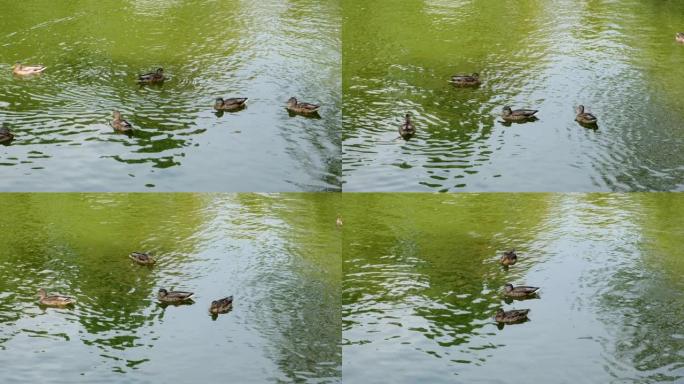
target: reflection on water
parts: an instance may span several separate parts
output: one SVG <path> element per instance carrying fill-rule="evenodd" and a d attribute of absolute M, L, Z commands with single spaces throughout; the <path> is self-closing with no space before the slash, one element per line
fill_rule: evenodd
<path fill-rule="evenodd" d="M 684 188 L 684 158 L 680 150 L 684 137 L 680 122 L 684 119 L 684 48 L 674 42 L 674 33 L 684 25 L 684 15 L 679 2 L 636 1 L 604 2 L 498 1 L 448 1 L 386 0 L 370 2 L 350 0 L 345 3 L 343 37 L 344 148 L 343 163 L 345 191 L 515 191 L 680 190 Z M 525 124 L 501 124 L 502 106 L 539 109 L 538 121 Z M 448 81 L 451 75 L 461 72 L 480 72 L 483 83 L 479 88 L 454 88 Z M 575 105 L 586 104 L 599 118 L 599 130 L 583 129 L 575 120 Z M 418 132 L 410 141 L 395 140 L 401 117 L 408 111 L 413 113 Z"/>
<path fill-rule="evenodd" d="M 7 194 L 0 209 L 0 230 L 4 235 L 0 258 L 0 376 L 5 381 L 68 382 L 194 382 L 339 382 L 341 360 L 340 279 L 339 232 L 334 224 L 338 196 L 324 194 L 290 195 L 190 195 L 186 194 L 60 195 Z M 79 302 L 71 309 L 40 308 L 37 303 L 38 287 L 74 296 Z M 155 300 L 158 288 L 195 291 L 194 305 L 162 306 Z M 211 301 L 229 295 L 235 295 L 234 310 L 213 320 L 208 311 Z M 154 267 L 136 265 L 126 256 L 133 250 L 150 250 L 158 256 Z"/>
<path fill-rule="evenodd" d="M 343 241 L 344 278 L 343 287 L 343 373 L 346 383 L 557 382 L 610 382 L 671 382 L 684 379 L 684 336 L 682 329 L 684 314 L 684 255 L 682 248 L 684 197 L 679 195 L 537 194 L 451 195 L 364 194 L 344 196 L 345 230 Z M 506 282 L 542 286 L 538 299 L 519 301 L 503 300 L 501 289 Z M 529 322 L 499 328 L 492 320 L 497 309 L 531 309 Z M 515 246 L 520 260 L 507 270 L 498 264 L 501 251 Z"/>
<path fill-rule="evenodd" d="M 11 146 L 0 148 L 4 190 L 162 190 L 242 190 L 246 191 L 339 190 L 340 154 L 339 10 L 336 1 L 281 1 L 224 3 L 190 0 L 169 2 L 147 1 L 65 3 L 43 0 L 30 3 L 4 2 L 0 22 L 3 49 L 0 53 L 0 123 L 5 123 L 17 136 Z M 292 95 L 322 103 L 322 120 L 291 118 L 285 110 L 285 101 Z M 249 97 L 247 109 L 217 117 L 212 108 L 215 97 Z M 18 61 L 48 65 L 46 73 L 32 78 L 17 78 L 11 74 L 11 64 Z M 113 109 L 119 109 L 138 130 L 131 136 L 116 134 L 109 125 Z M 162 85 L 141 87 L 135 83 L 136 76 L 162 66 L 169 79 Z"/>

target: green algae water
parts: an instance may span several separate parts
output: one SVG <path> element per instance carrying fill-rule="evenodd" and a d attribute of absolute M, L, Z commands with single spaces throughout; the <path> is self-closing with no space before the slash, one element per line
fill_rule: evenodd
<path fill-rule="evenodd" d="M 562 191 L 671 191 L 684 189 L 684 102 L 684 45 L 675 43 L 675 32 L 684 31 L 684 1 L 595 1 L 407 0 L 343 1 L 343 120 L 343 175 L 345 191 Z M 539 109 L 538 121 L 524 124 L 502 124 L 500 114 L 503 106 Z M 598 130 L 585 129 L 576 123 L 574 109 L 579 103 L 589 107 L 599 118 Z M 447 82 L 452 74 L 479 72 L 483 83 L 479 88 L 455 88 Z M 406 112 L 412 113 L 418 132 L 410 141 L 397 140 L 397 128 Z"/>
<path fill-rule="evenodd" d="M 684 235 L 684 197 L 679 194 L 453 194 L 350 194 L 344 196 L 345 223 L 343 241 L 343 376 L 346 383 L 668 383 L 684 381 L 684 252 L 681 241 Z M 542 287 L 538 300 L 512 301 L 502 298 L 501 289 L 506 282 Z M 492 320 L 497 309 L 531 309 L 528 322 L 500 327 Z M 506 270 L 498 263 L 502 251 L 515 247 L 520 261 Z"/>
<path fill-rule="evenodd" d="M 337 194 L 232 195 L 209 194 L 3 194 L 0 209 L 0 231 L 4 234 L 0 253 L 0 376 L 3 382 L 63 383 L 68 382 L 107 383 L 229 382 L 244 383 L 285 382 L 318 383 L 340 383 L 341 351 L 340 286 L 341 282 L 340 233 L 334 222 L 339 208 Z M 37 303 L 37 290 L 41 287 L 75 297 L 78 302 L 70 309 L 41 308 Z M 195 291 L 195 304 L 182 306 L 161 306 L 154 297 L 160 288 Z M 207 311 L 212 300 L 234 294 L 233 310 L 213 320 Z M 133 250 L 148 250 L 156 253 L 157 263 L 152 267 L 137 265 L 126 257 Z"/>
<path fill-rule="evenodd" d="M 0 188 L 4 191 L 245 191 L 327 191 L 340 189 L 340 8 L 337 1 L 281 0 L 230 2 L 189 0 L 175 1 L 39 1 L 23 2 L 0 0 L 0 123 L 17 135 L 9 147 L 0 145 Z M 284 106 L 290 96 L 322 105 L 320 119 L 289 116 Z M 215 97 L 249 97 L 247 108 L 237 113 L 215 114 L 212 108 Z M 136 75 L 162 67 L 169 79 L 162 85 L 141 87 L 135 83 Z M 13 77 L 11 67 L 17 61 L 48 66 L 44 74 L 30 78 Z M 116 134 L 109 125 L 116 108 L 138 129 L 132 136 Z"/>

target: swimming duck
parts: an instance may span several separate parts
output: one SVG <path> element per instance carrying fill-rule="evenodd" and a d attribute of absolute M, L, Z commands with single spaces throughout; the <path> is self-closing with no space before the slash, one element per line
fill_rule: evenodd
<path fill-rule="evenodd" d="M 523 298 L 532 296 L 540 289 L 539 287 L 525 286 L 520 286 L 514 287 L 512 284 L 508 283 L 504 285 L 504 294 L 507 296 L 517 298 Z"/>
<path fill-rule="evenodd" d="M 219 97 L 215 99 L 214 109 L 218 111 L 234 111 L 243 108 L 248 98 L 232 98 L 224 99 Z"/>
<path fill-rule="evenodd" d="M 513 250 L 505 251 L 502 256 L 500 260 L 501 264 L 505 266 L 514 265 L 517 261 L 517 255 L 514 249 Z"/>
<path fill-rule="evenodd" d="M 233 296 L 229 296 L 218 300 L 212 301 L 209 311 L 210 313 L 215 315 L 228 312 L 232 308 L 233 300 Z"/>
<path fill-rule="evenodd" d="M 159 68 L 154 72 L 147 73 L 138 76 L 137 82 L 142 84 L 146 84 L 159 83 L 163 82 L 165 79 L 163 68 Z"/>
<path fill-rule="evenodd" d="M 527 316 L 530 310 L 529 309 L 517 310 L 504 311 L 500 309 L 496 311 L 495 320 L 500 323 L 514 323 L 523 321 L 527 319 Z"/>
<path fill-rule="evenodd" d="M 156 261 L 152 256 L 151 254 L 143 252 L 132 252 L 129 256 L 132 260 L 139 264 L 146 265 L 151 265 L 155 263 Z"/>
<path fill-rule="evenodd" d="M 295 97 L 291 97 L 287 103 L 287 108 L 290 112 L 307 115 L 312 115 L 317 113 L 321 105 L 312 104 L 303 102 L 299 102 Z"/>
<path fill-rule="evenodd" d="M 585 112 L 585 107 L 582 105 L 578 105 L 576 109 L 576 121 L 582 124 L 589 125 L 595 125 L 597 122 L 597 117 L 589 112 Z"/>
<path fill-rule="evenodd" d="M 457 74 L 452 76 L 450 81 L 453 85 L 458 86 L 476 86 L 481 84 L 478 73 L 474 73 L 470 75 L 466 74 Z"/>
<path fill-rule="evenodd" d="M 75 299 L 70 297 L 54 293 L 49 296 L 44 288 L 40 288 L 38 292 L 39 294 L 39 303 L 42 305 L 56 307 L 64 307 L 75 303 L 76 301 Z"/>
<path fill-rule="evenodd" d="M 130 132 L 133 130 L 133 126 L 127 121 L 123 119 L 122 119 L 120 111 L 114 111 L 113 114 L 113 120 L 110 124 L 114 129 L 115 131 L 122 132 Z"/>
<path fill-rule="evenodd" d="M 503 109 L 502 118 L 506 121 L 522 121 L 532 119 L 539 110 L 523 109 L 512 110 L 510 106 L 505 106 Z"/>
<path fill-rule="evenodd" d="M 342 218 L 338 215 L 336 219 L 336 225 L 337 227 L 341 227 L 343 226 L 343 222 Z"/>
<path fill-rule="evenodd" d="M 41 65 L 33 66 L 25 66 L 23 65 L 19 62 L 18 62 L 14 64 L 13 68 L 13 72 L 14 74 L 23 76 L 30 75 L 38 74 L 43 72 L 46 68 L 46 67 Z"/>
<path fill-rule="evenodd" d="M 190 300 L 194 294 L 193 292 L 173 291 L 168 291 L 163 288 L 158 291 L 158 299 L 163 302 L 173 303 L 177 303 L 185 301 Z"/>
<path fill-rule="evenodd" d="M 14 137 L 14 136 L 7 127 L 0 127 L 0 143 L 8 143 L 12 141 Z"/>
<path fill-rule="evenodd" d="M 676 41 L 680 43 L 684 43 L 684 32 L 678 32 L 675 37 Z"/>
<path fill-rule="evenodd" d="M 399 128 L 398 130 L 399 134 L 402 138 L 407 139 L 414 135 L 416 133 L 416 129 L 414 124 L 413 124 L 411 120 L 411 116 L 408 112 L 405 116 L 405 120 Z"/>

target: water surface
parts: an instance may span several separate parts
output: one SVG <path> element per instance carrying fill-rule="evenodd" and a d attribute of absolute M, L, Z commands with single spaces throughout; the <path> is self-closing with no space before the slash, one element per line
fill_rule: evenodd
<path fill-rule="evenodd" d="M 684 103 L 684 46 L 673 41 L 675 33 L 684 29 L 684 14 L 681 1 L 538 1 L 381 0 L 372 2 L 348 0 L 344 2 L 343 41 L 343 92 L 344 96 L 343 163 L 344 189 L 350 191 L 644 191 L 684 190 Z M 523 124 L 501 124 L 499 115 L 504 106 L 540 109 L 538 122 Z M 478 89 L 456 89 L 447 82 L 452 74 L 479 72 L 484 82 Z M 574 106 L 584 104 L 599 117 L 599 130 L 584 129 L 575 122 Z M 418 131 L 415 137 L 407 142 L 398 139 L 397 129 L 405 112 L 412 112 Z"/>
<path fill-rule="evenodd" d="M 677 194 L 491 194 L 482 195 L 354 194 L 344 196 L 345 224 L 343 242 L 343 378 L 347 383 L 523 383 L 669 383 L 684 381 L 684 254 L 682 240 L 684 233 L 684 197 Z M 502 298 L 501 287 L 506 283 L 541 286 L 540 299 L 513 302 Z M 497 309 L 531 309 L 529 322 L 499 328 L 492 319 Z M 516 247 L 520 262 L 505 270 L 498 263 L 501 252 Z"/>
<path fill-rule="evenodd" d="M 0 212 L 0 230 L 4 235 L 0 255 L 0 376 L 3 382 L 63 383 L 68 382 L 107 383 L 229 382 L 250 383 L 279 382 L 340 383 L 341 349 L 340 289 L 341 267 L 339 251 L 340 233 L 334 224 L 338 196 L 334 194 L 237 195 L 143 194 L 5 194 Z M 41 287 L 73 296 L 79 301 L 72 309 L 41 308 L 37 303 L 37 290 Z M 160 306 L 154 295 L 161 288 L 195 291 L 195 304 L 185 306 Z M 208 313 L 210 301 L 233 294 L 234 310 L 213 320 Z M 149 250 L 157 254 L 158 263 L 151 268 L 133 263 L 127 256 L 133 250 Z"/>
<path fill-rule="evenodd" d="M 228 2 L 190 0 L 168 1 L 69 2 L 41 0 L 29 3 L 1 0 L 0 27 L 0 121 L 17 135 L 11 146 L 0 146 L 1 189 L 15 191 L 311 191 L 338 190 L 340 186 L 340 14 L 338 1 L 281 0 Z M 290 117 L 284 107 L 290 96 L 323 105 L 320 119 Z M 212 109 L 214 97 L 249 97 L 246 110 L 217 116 Z M 162 66 L 169 78 L 162 86 L 140 87 L 135 83 L 136 75 Z M 49 66 L 43 75 L 31 78 L 15 78 L 10 67 L 17 61 Z M 115 108 L 139 130 L 131 136 L 116 134 L 108 124 Z"/>

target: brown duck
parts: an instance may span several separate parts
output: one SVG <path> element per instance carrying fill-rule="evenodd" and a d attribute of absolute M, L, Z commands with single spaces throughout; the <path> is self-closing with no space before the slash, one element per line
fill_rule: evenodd
<path fill-rule="evenodd" d="M 500 263 L 505 266 L 514 265 L 517 261 L 517 255 L 514 249 L 513 250 L 505 251 L 502 256 L 500 260 Z"/>
<path fill-rule="evenodd" d="M 193 292 L 175 291 L 168 291 L 163 288 L 158 291 L 158 299 L 163 302 L 170 303 L 179 303 L 187 301 L 191 299 L 194 294 Z"/>
<path fill-rule="evenodd" d="M 291 112 L 298 114 L 309 115 L 313 115 L 317 113 L 321 105 L 303 102 L 299 102 L 295 97 L 291 97 L 287 102 L 287 109 Z"/>
<path fill-rule="evenodd" d="M 120 111 L 113 111 L 113 120 L 110 124 L 115 131 L 120 132 L 133 132 L 133 126 L 127 121 L 123 119 Z"/>
<path fill-rule="evenodd" d="M 235 111 L 243 108 L 248 98 L 232 98 L 224 99 L 219 97 L 215 99 L 214 109 L 218 111 Z"/>
<path fill-rule="evenodd" d="M 233 296 L 229 296 L 218 300 L 212 301 L 209 311 L 211 314 L 216 315 L 226 313 L 232 309 L 233 301 Z"/>
<path fill-rule="evenodd" d="M 471 74 L 457 74 L 452 76 L 450 81 L 453 85 L 461 87 L 476 86 L 481 84 L 480 77 L 478 73 Z"/>
<path fill-rule="evenodd" d="M 7 143 L 11 142 L 14 138 L 14 136 L 8 128 L 4 127 L 0 127 L 0 144 L 3 143 Z"/>
<path fill-rule="evenodd" d="M 514 286 L 508 282 L 504 287 L 504 295 L 515 298 L 524 298 L 529 297 L 533 297 L 540 288 L 539 287 L 525 286 Z"/>
<path fill-rule="evenodd" d="M 162 83 L 165 79 L 164 72 L 163 68 L 159 68 L 155 71 L 144 74 L 139 75 L 137 81 L 140 84 L 149 84 Z"/>
<path fill-rule="evenodd" d="M 500 309 L 496 312 L 495 319 L 498 323 L 515 323 L 523 321 L 528 319 L 528 314 L 530 310 L 529 309 L 505 311 Z"/>
<path fill-rule="evenodd" d="M 585 107 L 582 105 L 578 105 L 576 108 L 576 118 L 575 120 L 580 123 L 586 125 L 596 125 L 598 120 L 596 116 L 591 113 L 587 112 L 585 112 Z"/>
<path fill-rule="evenodd" d="M 39 302 L 41 305 L 55 307 L 64 307 L 75 303 L 77 301 L 73 298 L 56 293 L 48 294 L 45 289 L 41 288 L 39 290 Z"/>
<path fill-rule="evenodd" d="M 400 125 L 398 130 L 399 134 L 402 138 L 407 139 L 413 136 L 416 132 L 416 128 L 412 121 L 411 120 L 411 116 L 408 112 L 405 116 L 405 118 L 404 122 Z"/>
<path fill-rule="evenodd" d="M 47 67 L 41 65 L 29 66 L 22 65 L 22 64 L 18 62 L 13 65 L 13 72 L 15 75 L 26 76 L 38 74 L 42 73 Z"/>
<path fill-rule="evenodd" d="M 143 265 L 151 265 L 155 263 L 156 261 L 152 256 L 150 253 L 142 252 L 132 252 L 128 257 L 137 263 Z"/>
<path fill-rule="evenodd" d="M 504 106 L 502 114 L 502 118 L 506 121 L 514 121 L 519 122 L 533 119 L 538 110 L 526 109 L 520 109 L 514 110 L 509 106 Z"/>

